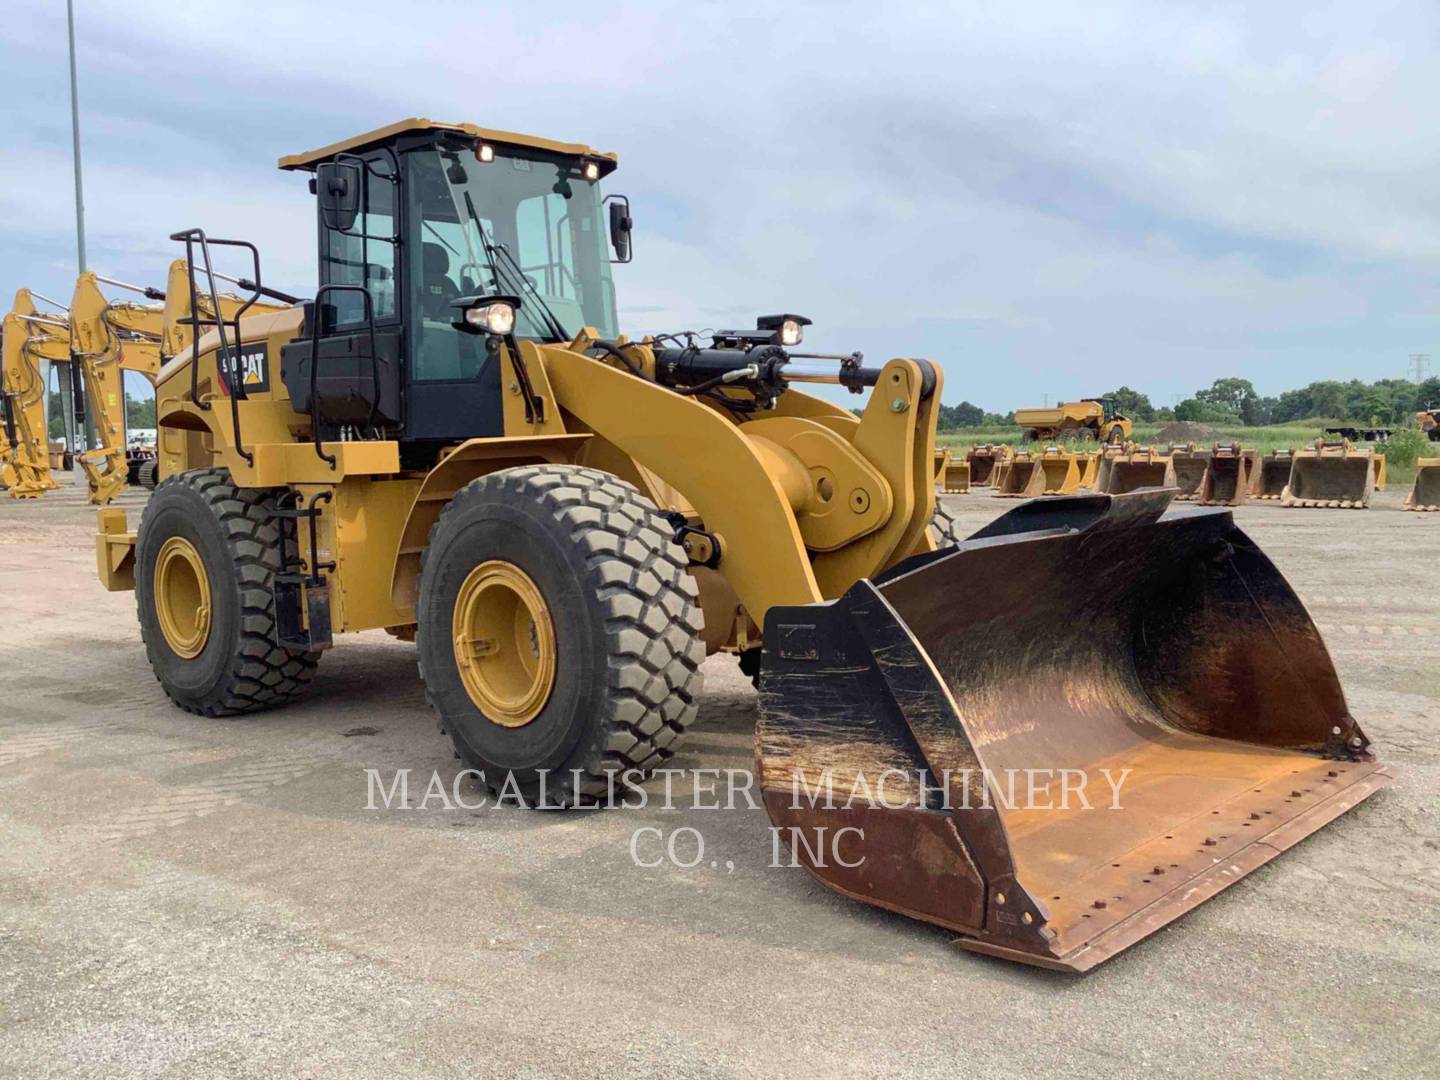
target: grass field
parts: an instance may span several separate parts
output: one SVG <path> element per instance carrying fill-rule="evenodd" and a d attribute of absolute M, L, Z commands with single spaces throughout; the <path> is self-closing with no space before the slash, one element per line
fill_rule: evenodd
<path fill-rule="evenodd" d="M 1313 444 L 1316 439 L 1323 436 L 1325 426 L 1339 426 L 1340 420 L 1319 419 L 1297 423 L 1260 427 L 1237 425 L 1206 425 L 1217 433 L 1215 441 L 1240 443 L 1243 447 L 1257 449 L 1262 455 L 1278 449 L 1299 449 Z M 980 443 L 999 443 L 1013 446 L 1018 449 L 1041 450 L 1046 443 L 1025 440 L 1019 427 L 1014 424 L 988 427 L 959 429 L 940 433 L 937 444 L 953 451 Z M 1135 425 L 1134 439 L 1142 445 L 1158 444 L 1157 434 L 1168 422 Z M 1389 484 L 1412 485 L 1414 480 L 1414 467 L 1397 467 L 1392 464 L 1389 470 Z M 1093 448 L 1094 443 L 1079 443 L 1070 445 Z"/>

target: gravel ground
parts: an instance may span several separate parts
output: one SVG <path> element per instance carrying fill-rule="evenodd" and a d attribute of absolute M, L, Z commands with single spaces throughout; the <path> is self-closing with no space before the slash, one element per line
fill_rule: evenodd
<path fill-rule="evenodd" d="M 375 633 L 343 639 L 323 661 L 311 697 L 291 709 L 234 721 L 202 720 L 169 707 L 139 646 L 132 594 L 105 594 L 93 578 L 93 513 L 73 486 L 31 504 L 0 497 L 0 1075 L 124 1076 L 449 1073 L 492 1075 L 1012 1075 L 1025 1073 L 1437 1075 L 1440 980 L 1440 517 L 1399 513 L 1401 492 L 1384 492 L 1369 512 L 1242 507 L 1237 516 L 1294 583 L 1326 637 L 1355 712 L 1400 781 L 1221 895 L 1084 978 L 1029 969 L 953 950 L 946 933 L 842 899 L 795 870 L 772 868 L 764 811 L 707 812 L 678 788 L 672 809 L 552 815 L 508 809 L 367 809 L 367 769 L 412 769 L 412 806 L 433 770 L 448 780 L 458 768 L 423 701 L 411 646 Z M 678 766 L 749 769 L 756 698 L 729 661 L 714 658 L 698 725 Z M 638 827 L 702 830 L 706 855 L 694 868 L 636 866 L 630 847 Z M 975 493 L 947 499 L 966 527 L 978 527 L 1006 506 Z M 120 501 L 137 521 L 143 493 L 129 491 Z M 642 839 L 637 852 L 649 862 L 661 849 Z"/>

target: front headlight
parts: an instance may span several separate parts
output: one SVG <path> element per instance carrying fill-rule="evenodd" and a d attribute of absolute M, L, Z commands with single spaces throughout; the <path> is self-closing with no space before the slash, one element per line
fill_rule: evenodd
<path fill-rule="evenodd" d="M 464 307 L 463 320 L 467 327 L 476 331 L 499 336 L 507 336 L 514 332 L 518 299 L 507 298 L 482 298 L 469 303 Z"/>
<path fill-rule="evenodd" d="M 803 328 L 811 323 L 811 319 L 795 314 L 786 313 L 777 315 L 763 316 L 757 319 L 757 330 L 769 332 L 772 336 L 771 341 L 784 347 L 793 347 L 800 344 L 803 338 Z"/>

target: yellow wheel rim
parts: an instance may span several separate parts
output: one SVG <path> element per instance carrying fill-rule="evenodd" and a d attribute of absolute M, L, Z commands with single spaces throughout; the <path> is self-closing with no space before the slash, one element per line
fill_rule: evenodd
<path fill-rule="evenodd" d="M 193 659 L 202 652 L 208 640 L 211 627 L 211 598 L 207 575 L 200 555 L 191 542 L 182 537 L 174 536 L 165 541 L 157 557 L 154 578 L 154 601 L 160 627 L 167 644 L 175 654 L 184 659 Z"/>
<path fill-rule="evenodd" d="M 503 727 L 519 728 L 534 719 L 544 707 L 554 686 L 556 668 L 556 649 L 553 623 L 537 586 L 527 574 L 509 562 L 491 559 L 475 567 L 461 584 L 452 619 L 453 649 L 460 677 L 473 703 L 487 719 Z"/>

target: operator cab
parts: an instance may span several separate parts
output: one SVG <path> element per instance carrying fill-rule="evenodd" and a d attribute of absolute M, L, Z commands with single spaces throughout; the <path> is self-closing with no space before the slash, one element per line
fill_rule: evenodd
<path fill-rule="evenodd" d="M 1118 403 L 1118 399 L 1111 397 L 1102 398 L 1098 397 L 1084 400 L 1087 400 L 1101 405 L 1103 420 L 1107 422 L 1119 418 Z"/>
<path fill-rule="evenodd" d="M 586 147 L 475 127 L 411 120 L 319 150 L 281 159 L 280 168 L 314 172 L 311 189 L 316 194 L 320 285 L 300 336 L 282 350 L 282 375 L 296 410 L 310 415 L 324 438 L 387 438 L 400 440 L 407 459 L 429 461 L 442 445 L 464 438 L 504 435 L 498 337 L 465 330 L 459 301 L 492 296 L 518 299 L 509 341 L 563 342 L 588 325 L 606 339 L 616 337 L 616 302 L 610 264 L 629 259 L 629 209 L 624 196 L 601 197 L 599 181 L 616 167 L 615 157 Z M 610 204 L 611 243 L 607 245 L 605 203 Z"/>

